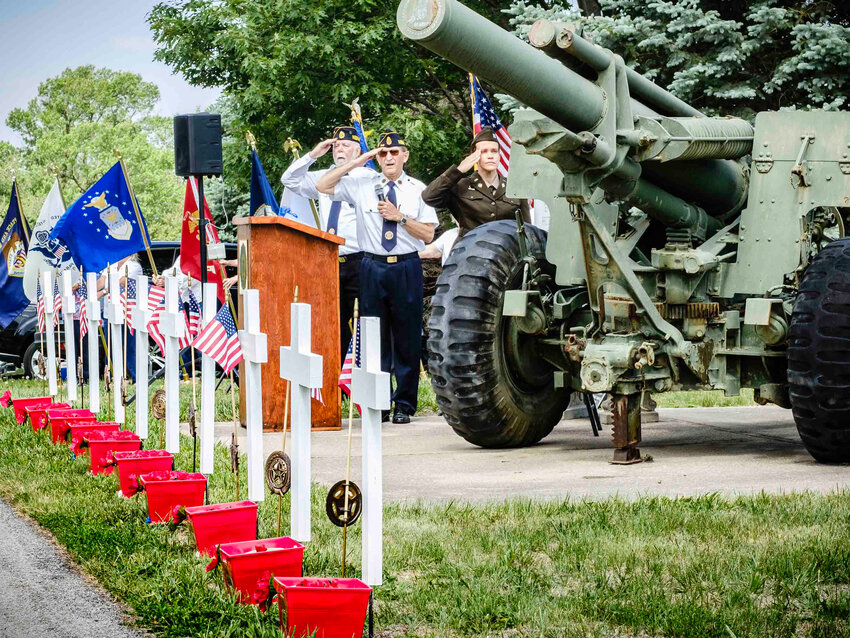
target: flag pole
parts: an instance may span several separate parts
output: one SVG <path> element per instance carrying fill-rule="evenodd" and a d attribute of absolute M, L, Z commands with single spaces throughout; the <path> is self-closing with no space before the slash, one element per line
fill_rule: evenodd
<path fill-rule="evenodd" d="M 135 194 L 132 188 L 123 158 L 122 154 L 116 149 L 113 151 L 118 158 L 127 187 L 130 194 L 140 231 L 151 266 L 153 274 L 158 277 L 159 274 L 153 258 L 146 230 L 146 227 L 142 219 Z"/>

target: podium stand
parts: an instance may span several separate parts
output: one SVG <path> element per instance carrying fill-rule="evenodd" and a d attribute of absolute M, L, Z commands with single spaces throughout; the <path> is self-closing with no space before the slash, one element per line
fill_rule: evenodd
<path fill-rule="evenodd" d="M 334 235 L 283 217 L 273 216 L 259 216 L 235 219 L 234 223 L 238 228 L 238 254 L 240 289 L 253 288 L 259 290 L 261 329 L 268 337 L 268 362 L 262 366 L 263 408 L 264 431 L 279 431 L 283 428 L 286 391 L 286 381 L 280 378 L 279 347 L 290 344 L 290 306 L 297 285 L 299 301 L 312 306 L 312 352 L 323 356 L 323 380 L 322 395 L 324 405 L 313 399 L 312 426 L 314 430 L 341 429 L 338 377 L 341 366 L 339 339 L 339 275 L 338 246 L 345 241 Z M 245 388 L 240 384 L 240 419 L 245 423 Z M 243 300 L 239 294 L 238 308 L 240 328 L 244 328 Z"/>

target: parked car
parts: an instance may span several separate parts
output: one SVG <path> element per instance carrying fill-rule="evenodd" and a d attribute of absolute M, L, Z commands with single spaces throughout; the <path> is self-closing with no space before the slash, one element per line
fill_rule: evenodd
<path fill-rule="evenodd" d="M 0 332 L 0 360 L 6 369 L 13 368 L 23 368 L 25 375 L 33 378 L 38 377 L 38 361 L 41 348 L 42 335 L 37 331 L 37 313 L 35 304 L 31 303 L 10 325 Z M 180 241 L 156 241 L 151 243 L 151 252 L 158 271 L 162 273 L 174 263 L 180 249 Z M 153 273 L 146 250 L 137 254 L 144 273 L 150 276 Z M 237 252 L 235 243 L 225 243 L 227 259 L 235 259 Z M 233 275 L 233 269 L 228 269 L 228 274 Z"/>

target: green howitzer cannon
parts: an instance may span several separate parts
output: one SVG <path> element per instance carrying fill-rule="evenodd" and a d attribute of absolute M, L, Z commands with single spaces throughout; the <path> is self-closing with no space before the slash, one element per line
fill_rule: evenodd
<path fill-rule="evenodd" d="M 803 443 L 817 461 L 850 462 L 850 240 L 843 238 L 850 209 L 850 113 L 805 111 L 758 113 L 753 124 L 735 117 L 708 117 L 626 66 L 621 57 L 589 41 L 575 25 L 541 21 L 533 25 L 526 43 L 454 0 L 402 0 L 396 16 L 401 33 L 527 105 L 514 113 L 508 194 L 544 202 L 550 213 L 549 231 L 502 221 L 483 225 L 460 239 L 438 282 L 429 328 L 429 368 L 440 405 L 450 425 L 468 441 L 486 447 L 524 446 L 542 440 L 560 419 L 572 391 L 612 394 L 614 463 L 639 462 L 641 398 L 647 394 L 678 389 L 723 389 L 728 396 L 753 387 L 757 401 L 792 408 Z"/>

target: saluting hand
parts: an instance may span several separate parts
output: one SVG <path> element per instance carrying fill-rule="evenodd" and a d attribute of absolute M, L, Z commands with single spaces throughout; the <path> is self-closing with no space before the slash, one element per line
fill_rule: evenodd
<path fill-rule="evenodd" d="M 401 220 L 403 216 L 398 208 L 389 201 L 378 201 L 378 211 L 383 218 L 389 221 L 393 221 L 397 222 Z"/>
<path fill-rule="evenodd" d="M 352 167 L 360 167 L 365 166 L 366 163 L 377 155 L 380 150 L 376 148 L 369 151 L 360 155 L 356 158 L 350 162 Z"/>
<path fill-rule="evenodd" d="M 479 161 L 480 157 L 480 151 L 476 149 L 463 160 L 458 166 L 458 170 L 463 173 L 467 172 Z"/>
<path fill-rule="evenodd" d="M 325 154 L 332 148 L 334 141 L 333 139 L 327 139 L 317 144 L 309 153 L 309 156 L 313 159 L 317 159 Z"/>

